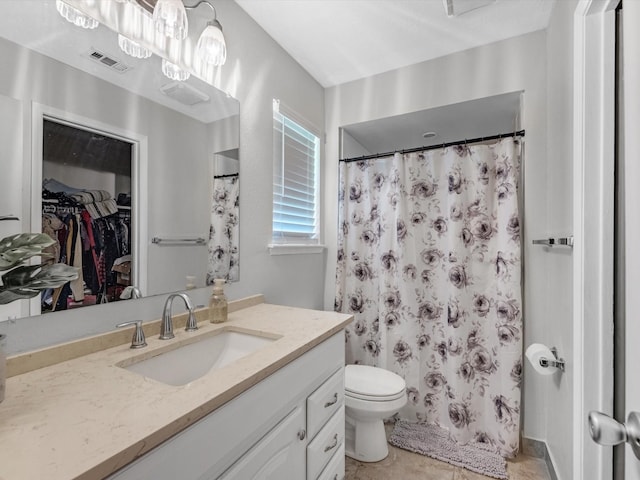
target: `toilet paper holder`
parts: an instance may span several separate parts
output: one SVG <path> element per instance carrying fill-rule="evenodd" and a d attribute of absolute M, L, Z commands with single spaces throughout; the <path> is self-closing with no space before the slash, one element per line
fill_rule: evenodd
<path fill-rule="evenodd" d="M 565 363 L 564 359 L 558 357 L 558 352 L 556 347 L 553 347 L 550 349 L 555 358 L 550 359 L 543 357 L 539 359 L 539 362 L 542 367 L 547 368 L 551 367 L 555 367 L 564 372 L 565 368 Z"/>

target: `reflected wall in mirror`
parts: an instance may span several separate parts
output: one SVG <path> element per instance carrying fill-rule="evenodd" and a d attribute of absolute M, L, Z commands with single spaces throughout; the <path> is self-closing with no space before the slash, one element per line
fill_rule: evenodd
<path fill-rule="evenodd" d="M 0 222 L 0 237 L 16 233 L 41 230 L 43 209 L 48 202 L 43 202 L 42 189 L 44 179 L 55 179 L 81 190 L 109 190 L 82 182 L 66 180 L 66 173 L 77 168 L 77 159 L 69 158 L 43 162 L 45 119 L 56 124 L 69 124 L 82 129 L 106 133 L 130 144 L 132 155 L 129 190 L 131 199 L 130 282 L 146 296 L 206 286 L 209 271 L 214 272 L 208 253 L 213 221 L 213 177 L 218 175 L 216 155 L 239 159 L 239 103 L 232 97 L 193 76 L 180 84 L 163 76 L 159 58 L 138 59 L 127 56 L 119 50 L 116 34 L 102 25 L 94 30 L 86 31 L 67 22 L 57 13 L 54 2 L 3 0 L 6 14 L 0 18 L 0 56 L 5 66 L 0 73 L 0 139 L 3 144 L 2 160 L 3 174 L 0 180 L 0 215 L 18 215 L 21 221 Z M 0 308 L 0 320 L 40 313 L 40 300 L 15 302 Z M 236 280 L 239 251 L 236 230 L 231 238 L 235 259 L 229 264 L 228 280 Z M 154 236 L 165 240 L 202 239 L 201 243 L 189 242 L 151 243 Z M 126 193 L 127 187 L 115 186 L 110 196 L 117 202 L 120 193 Z M 116 169 L 114 159 L 105 158 L 101 170 Z M 125 181 L 125 174 L 112 181 Z M 238 211 L 233 212 L 237 228 Z"/>

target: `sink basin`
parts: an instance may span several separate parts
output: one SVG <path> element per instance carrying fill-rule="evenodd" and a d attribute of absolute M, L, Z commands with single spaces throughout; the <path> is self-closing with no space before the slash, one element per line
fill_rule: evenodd
<path fill-rule="evenodd" d="M 231 330 L 223 330 L 210 335 L 198 337 L 189 343 L 179 343 L 167 351 L 163 351 L 149 358 L 142 356 L 140 360 L 122 362 L 117 366 L 166 384 L 176 386 L 185 385 L 201 377 L 214 369 L 219 369 L 268 345 L 277 339 L 250 333 Z"/>

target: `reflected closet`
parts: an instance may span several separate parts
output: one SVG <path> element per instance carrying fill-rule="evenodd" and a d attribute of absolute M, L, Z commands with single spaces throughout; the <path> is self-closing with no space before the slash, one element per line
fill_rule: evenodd
<path fill-rule="evenodd" d="M 132 250 L 131 188 L 133 144 L 105 133 L 81 127 L 45 117 L 43 127 L 42 230 L 56 241 L 48 250 L 47 262 L 61 262 L 78 268 L 79 279 L 43 293 L 41 299 L 41 312 L 57 311 L 120 300 L 125 288 L 131 284 Z"/>

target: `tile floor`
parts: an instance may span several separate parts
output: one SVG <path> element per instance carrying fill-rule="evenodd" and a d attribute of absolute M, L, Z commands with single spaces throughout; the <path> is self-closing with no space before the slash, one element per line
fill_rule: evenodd
<path fill-rule="evenodd" d="M 414 453 L 389 445 L 389 456 L 380 462 L 372 463 L 361 463 L 346 456 L 346 471 L 345 480 L 393 480 L 397 479 L 408 480 L 491 480 L 491 477 L 484 476 L 419 454 Z M 550 476 L 545 463 L 543 459 L 521 455 L 515 459 L 507 462 L 507 471 L 509 475 L 509 480 L 550 480 Z M 391 429 L 387 428 L 388 435 Z"/>

